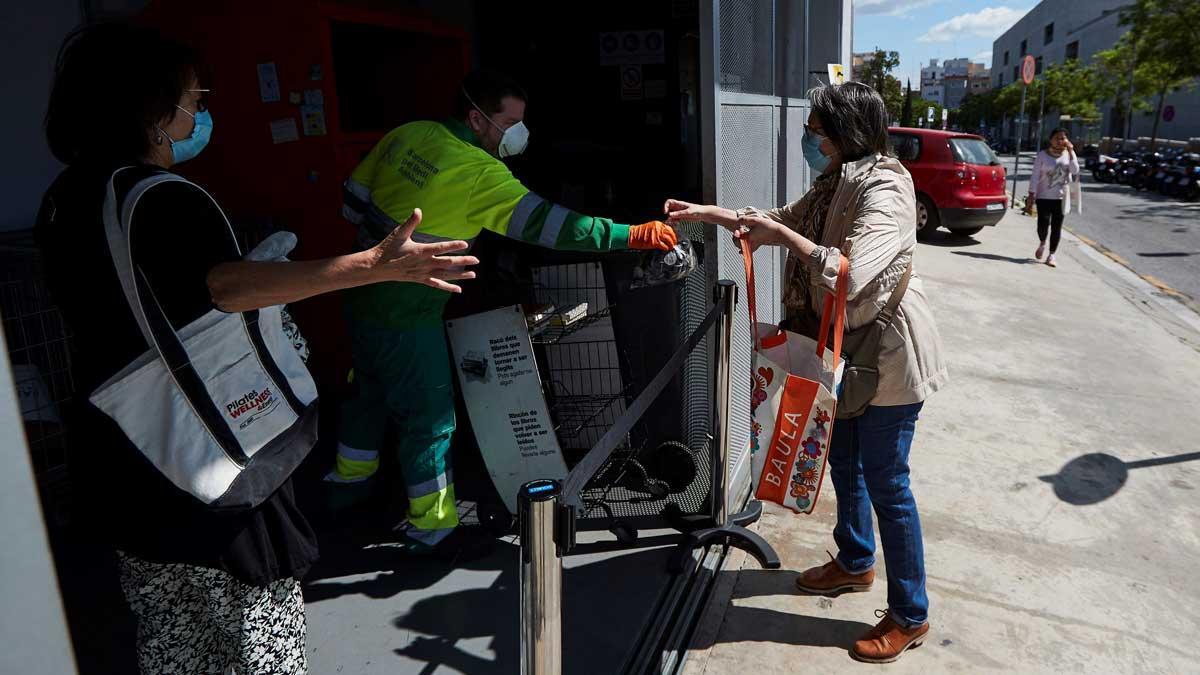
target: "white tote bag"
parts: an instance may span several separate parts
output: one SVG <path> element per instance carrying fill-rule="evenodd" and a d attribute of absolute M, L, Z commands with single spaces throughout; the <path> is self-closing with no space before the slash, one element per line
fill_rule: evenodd
<path fill-rule="evenodd" d="M 280 306 L 239 313 L 227 313 L 214 309 L 176 332 L 171 326 L 144 274 L 133 259 L 129 233 L 132 215 L 142 194 L 160 183 L 187 180 L 167 172 L 157 173 L 136 183 L 120 201 L 115 183 L 123 168 L 110 177 L 104 209 L 104 221 L 110 253 L 129 307 L 150 349 L 95 390 L 88 399 L 117 423 L 131 442 L 175 485 L 216 510 L 254 508 L 272 494 L 291 474 L 315 444 L 317 431 L 317 392 L 314 381 L 282 329 Z M 240 251 L 229 223 L 225 220 L 232 251 Z"/>
<path fill-rule="evenodd" d="M 757 499 L 777 503 L 795 512 L 811 514 L 816 505 L 825 472 L 844 364 L 840 358 L 848 289 L 848 260 L 841 256 L 835 293 L 827 295 L 819 331 L 820 341 L 767 324 L 757 323 L 753 261 L 748 245 L 743 240 L 742 249 L 747 278 L 747 294 L 754 348 L 751 414 L 752 481 Z"/>

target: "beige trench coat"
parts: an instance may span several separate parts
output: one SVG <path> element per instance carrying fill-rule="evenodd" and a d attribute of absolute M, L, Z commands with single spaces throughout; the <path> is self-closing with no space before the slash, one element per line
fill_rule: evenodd
<path fill-rule="evenodd" d="M 822 240 L 816 243 L 825 248 L 823 260 L 789 258 L 787 279 L 791 279 L 792 264 L 805 264 L 811 267 L 810 282 L 822 291 L 814 294 L 815 311 L 820 311 L 825 294 L 834 290 L 841 254 L 849 255 L 849 282 L 847 312 L 847 330 L 864 326 L 876 318 L 911 260 L 916 246 L 915 194 L 911 176 L 898 159 L 876 155 L 843 166 L 838 185 L 828 211 Z M 921 402 L 948 380 L 941 339 L 919 275 L 914 267 L 908 288 L 892 324 L 883 336 L 879 365 L 879 387 L 871 405 L 892 406 Z M 808 206 L 803 199 L 780 208 L 758 213 L 797 230 Z"/>

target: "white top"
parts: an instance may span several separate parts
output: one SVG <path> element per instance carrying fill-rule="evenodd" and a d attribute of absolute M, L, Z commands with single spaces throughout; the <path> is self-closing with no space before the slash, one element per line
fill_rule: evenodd
<path fill-rule="evenodd" d="M 1047 150 L 1042 150 L 1036 156 L 1033 166 L 1029 191 L 1035 195 L 1035 199 L 1043 199 L 1058 200 L 1064 198 L 1064 192 L 1071 179 L 1078 177 L 1080 173 L 1079 163 L 1074 153 L 1066 150 L 1057 158 L 1049 154 Z"/>

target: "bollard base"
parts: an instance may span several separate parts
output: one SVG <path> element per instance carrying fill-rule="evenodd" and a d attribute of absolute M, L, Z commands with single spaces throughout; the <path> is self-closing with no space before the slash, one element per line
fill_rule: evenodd
<path fill-rule="evenodd" d="M 668 571 L 673 574 L 681 574 L 686 568 L 687 560 L 695 549 L 721 542 L 750 553 L 764 569 L 780 569 L 781 562 L 777 553 L 766 540 L 759 535 L 744 527 L 760 519 L 762 512 L 761 502 L 753 501 L 747 505 L 747 509 L 730 517 L 730 523 L 725 526 L 691 530 L 679 544 L 668 562 Z M 683 515 L 685 526 L 700 521 Z M 712 522 L 712 518 L 707 518 L 708 523 Z"/>

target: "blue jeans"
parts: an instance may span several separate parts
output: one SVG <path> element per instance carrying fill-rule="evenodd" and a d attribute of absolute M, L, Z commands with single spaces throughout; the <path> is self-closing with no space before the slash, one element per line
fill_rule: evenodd
<path fill-rule="evenodd" d="M 910 489 L 908 458 L 922 403 L 897 406 L 870 406 L 857 418 L 837 420 L 833 426 L 828 462 L 837 501 L 837 522 L 833 535 L 838 548 L 836 561 L 843 570 L 851 574 L 862 573 L 874 566 L 876 548 L 872 521 L 872 506 L 877 517 L 887 571 L 888 605 L 893 618 L 906 627 L 926 623 L 928 611 L 922 537 L 915 499 Z"/>

